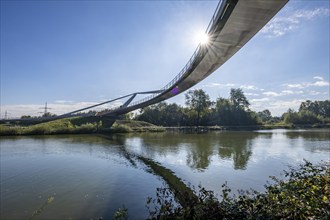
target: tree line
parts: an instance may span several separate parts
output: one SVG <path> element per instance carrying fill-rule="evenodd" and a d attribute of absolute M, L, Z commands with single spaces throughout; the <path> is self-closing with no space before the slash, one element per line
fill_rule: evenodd
<path fill-rule="evenodd" d="M 330 123 L 330 100 L 320 101 L 312 101 L 308 100 L 306 101 L 301 103 L 299 110 L 297 112 L 292 109 L 290 109 L 285 113 L 284 113 L 282 117 L 285 123 L 300 124 L 317 124 Z"/>
<path fill-rule="evenodd" d="M 186 106 L 181 106 L 174 103 L 170 104 L 163 102 L 141 109 L 139 114 L 135 115 L 134 119 L 148 122 L 156 125 L 165 126 L 213 126 L 217 125 L 222 126 L 244 126 L 268 124 L 282 123 L 291 124 L 323 124 L 330 123 L 330 101 L 312 101 L 308 100 L 301 103 L 299 111 L 295 112 L 294 110 L 290 109 L 280 117 L 273 117 L 268 109 L 258 112 L 252 111 L 250 108 L 250 103 L 241 88 L 231 88 L 229 98 L 218 97 L 216 101 L 212 101 L 207 93 L 203 89 L 190 90 L 185 95 L 185 102 Z"/>

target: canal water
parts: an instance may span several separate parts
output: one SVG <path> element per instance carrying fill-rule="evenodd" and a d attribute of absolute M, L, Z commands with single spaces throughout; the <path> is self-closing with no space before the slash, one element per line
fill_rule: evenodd
<path fill-rule="evenodd" d="M 166 187 L 166 179 L 162 173 L 153 171 L 151 164 L 163 168 L 189 186 L 194 187 L 201 185 L 208 189 L 213 190 L 220 195 L 221 185 L 226 182 L 233 191 L 252 188 L 261 191 L 271 175 L 281 177 L 282 171 L 290 166 L 296 166 L 306 159 L 312 162 L 330 161 L 330 130 L 264 130 L 249 132 L 212 132 L 203 134 L 163 133 L 121 134 L 109 136 L 79 135 L 65 136 L 1 137 L 0 141 L 1 151 L 1 177 L 0 181 L 1 203 L 1 219 L 100 219 L 113 219 L 114 212 L 120 208 L 128 208 L 128 219 L 144 219 L 149 215 L 146 206 L 148 196 L 156 198 L 156 189 L 160 187 Z"/>

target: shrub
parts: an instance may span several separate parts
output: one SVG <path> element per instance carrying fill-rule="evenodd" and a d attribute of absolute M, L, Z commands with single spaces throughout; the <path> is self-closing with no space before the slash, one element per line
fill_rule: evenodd
<path fill-rule="evenodd" d="M 17 126 L 13 127 L 2 125 L 0 125 L 0 135 L 6 136 L 7 135 L 18 135 L 20 134 L 20 130 L 22 128 Z"/>
<path fill-rule="evenodd" d="M 75 130 L 74 128 L 75 133 L 95 133 L 97 130 L 97 123 L 86 123 L 88 124 L 83 124 L 79 126 L 76 126 Z"/>
<path fill-rule="evenodd" d="M 119 133 L 128 133 L 132 131 L 132 129 L 126 125 L 122 125 L 114 124 L 111 129 L 112 132 Z"/>
<path fill-rule="evenodd" d="M 159 198 L 153 200 L 149 199 L 148 204 L 153 202 L 156 208 L 150 214 L 150 219 L 329 219 L 330 217 L 330 173 L 328 165 L 314 165 L 307 161 L 296 169 L 292 168 L 284 172 L 286 178 L 282 180 L 272 177 L 270 178 L 275 182 L 265 186 L 265 192 L 261 193 L 254 190 L 244 191 L 239 191 L 239 197 L 229 197 L 230 188 L 225 184 L 223 186 L 221 200 L 217 199 L 212 191 L 207 191 L 205 188 L 199 187 L 198 200 L 191 200 L 191 204 L 183 206 L 178 205 L 171 200 L 175 192 L 169 197 L 170 190 L 166 188 L 162 189 L 158 189 L 157 196 Z"/>

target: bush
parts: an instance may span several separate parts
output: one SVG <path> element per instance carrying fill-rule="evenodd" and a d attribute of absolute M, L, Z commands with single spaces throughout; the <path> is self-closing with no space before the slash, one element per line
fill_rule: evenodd
<path fill-rule="evenodd" d="M 9 135 L 18 135 L 20 134 L 19 130 L 22 128 L 16 126 L 14 127 L 7 126 L 3 125 L 0 125 L 0 135 L 6 136 Z"/>
<path fill-rule="evenodd" d="M 199 187 L 198 200 L 191 200 L 190 204 L 183 206 L 173 202 L 172 199 L 175 192 L 169 197 L 170 189 L 158 189 L 157 194 L 158 198 L 153 200 L 149 199 L 148 204 L 153 202 L 155 209 L 150 212 L 150 219 L 329 219 L 330 217 L 330 173 L 328 165 L 314 165 L 306 160 L 305 163 L 296 169 L 292 168 L 284 172 L 286 179 L 282 180 L 272 177 L 274 184 L 265 185 L 266 191 L 262 193 L 253 190 L 245 191 L 240 191 L 238 197 L 229 197 L 230 188 L 225 184 L 223 186 L 221 200 L 217 199 L 212 191 L 207 191 L 205 188 Z"/>
<path fill-rule="evenodd" d="M 112 132 L 119 133 L 128 133 L 132 131 L 132 130 L 129 126 L 125 125 L 119 125 L 115 123 L 112 127 L 111 130 Z"/>
<path fill-rule="evenodd" d="M 93 133 L 97 132 L 99 127 L 101 123 L 97 122 L 87 123 L 79 125 L 74 125 L 71 121 L 71 119 L 58 119 L 58 120 L 47 122 L 42 123 L 25 127 L 19 126 L 10 126 L 0 125 L 0 135 L 4 136 L 5 135 L 41 135 L 62 134 L 76 134 Z"/>
<path fill-rule="evenodd" d="M 93 133 L 97 132 L 98 127 L 97 123 L 86 123 L 88 124 L 83 124 L 79 126 L 76 126 L 76 128 L 74 130 L 75 133 Z"/>

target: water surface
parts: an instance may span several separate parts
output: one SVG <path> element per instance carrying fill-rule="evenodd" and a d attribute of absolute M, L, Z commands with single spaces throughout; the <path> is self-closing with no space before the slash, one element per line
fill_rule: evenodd
<path fill-rule="evenodd" d="M 0 141 L 1 147 L 1 219 L 28 219 L 32 214 L 46 203 L 48 198 L 53 197 L 53 202 L 44 206 L 41 212 L 35 219 L 97 219 L 101 217 L 105 219 L 112 219 L 114 212 L 124 205 L 129 211 L 129 219 L 144 219 L 149 215 L 145 206 L 147 197 L 155 197 L 156 188 L 166 185 L 161 175 L 153 173 L 136 155 L 151 159 L 171 171 L 185 183 L 196 187 L 200 184 L 209 189 L 220 192 L 222 183 L 226 182 L 233 190 L 254 188 L 260 191 L 270 175 L 280 176 L 282 170 L 291 165 L 302 163 L 304 158 L 312 162 L 330 161 L 329 136 L 329 130 L 271 130 L 269 131 L 241 132 L 214 132 L 202 134 L 165 133 L 116 135 L 105 137 L 88 135 L 68 136 L 14 137 L 2 137 Z"/>

